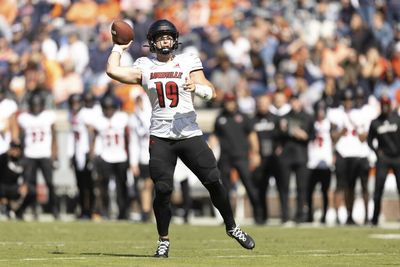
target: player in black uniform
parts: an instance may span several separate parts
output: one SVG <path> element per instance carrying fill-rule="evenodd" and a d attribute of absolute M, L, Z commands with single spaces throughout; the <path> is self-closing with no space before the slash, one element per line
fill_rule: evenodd
<path fill-rule="evenodd" d="M 254 219 L 257 224 L 263 223 L 261 216 L 261 205 L 258 196 L 257 190 L 253 182 L 249 166 L 251 165 L 255 167 L 259 165 L 260 160 L 258 140 L 256 133 L 253 128 L 252 121 L 244 114 L 239 111 L 234 93 L 227 92 L 224 97 L 224 102 L 222 111 L 216 119 L 214 129 L 214 134 L 220 143 L 221 153 L 220 158 L 218 162 L 218 166 L 221 171 L 221 178 L 226 188 L 232 188 L 232 184 L 230 180 L 230 172 L 232 168 L 236 169 L 243 184 L 252 205 Z"/>
<path fill-rule="evenodd" d="M 268 219 L 267 195 L 269 187 L 270 178 L 274 177 L 275 179 L 280 196 L 282 196 L 280 189 L 280 171 L 278 158 L 275 152 L 276 148 L 276 141 L 278 130 L 278 119 L 276 115 L 272 114 L 269 110 L 271 103 L 271 97 L 268 95 L 262 95 L 257 98 L 257 111 L 254 118 L 254 129 L 257 134 L 259 141 L 259 151 L 261 158 L 261 163 L 255 170 L 253 173 L 253 180 L 256 184 L 258 191 L 261 207 L 261 212 L 260 223 L 265 223 Z"/>
<path fill-rule="evenodd" d="M 0 205 L 4 205 L 7 209 L 6 210 L 8 216 L 10 211 L 13 207 L 13 202 L 23 202 L 19 206 L 14 208 L 16 214 L 17 218 L 22 219 L 24 210 L 33 200 L 35 196 L 34 191 L 34 187 L 30 187 L 26 182 L 23 182 L 22 175 L 23 171 L 23 167 L 21 159 L 22 155 L 22 150 L 20 144 L 15 142 L 11 142 L 10 147 L 7 153 L 0 155 L 0 169 L 1 173 L 0 178 Z"/>
<path fill-rule="evenodd" d="M 376 178 L 374 194 L 374 210 L 371 222 L 373 225 L 377 225 L 381 208 L 381 201 L 386 179 L 389 169 L 392 169 L 396 178 L 397 188 L 400 195 L 400 117 L 397 112 L 392 112 L 391 107 L 391 100 L 386 96 L 382 96 L 380 100 L 381 108 L 381 113 L 378 118 L 372 121 L 368 135 L 368 145 L 373 149 L 377 156 L 376 171 Z M 374 140 L 377 140 L 377 146 L 374 146 Z"/>

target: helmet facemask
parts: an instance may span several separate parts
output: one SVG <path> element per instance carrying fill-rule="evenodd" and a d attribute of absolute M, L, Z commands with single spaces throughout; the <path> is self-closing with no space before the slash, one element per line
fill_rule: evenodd
<path fill-rule="evenodd" d="M 159 20 L 152 24 L 148 32 L 147 37 L 148 43 L 149 41 L 150 52 L 155 53 L 159 53 L 165 55 L 172 53 L 172 51 L 177 49 L 179 44 L 178 40 L 179 34 L 179 33 L 175 27 L 172 23 L 166 20 Z M 166 35 L 171 36 L 172 38 L 172 43 L 171 47 L 157 48 L 156 43 L 156 39 L 161 36 L 165 36 Z"/>

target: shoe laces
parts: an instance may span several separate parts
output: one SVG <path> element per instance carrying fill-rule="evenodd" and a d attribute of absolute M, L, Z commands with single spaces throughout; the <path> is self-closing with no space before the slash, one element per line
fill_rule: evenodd
<path fill-rule="evenodd" d="M 165 240 L 159 240 L 158 243 L 157 254 L 162 255 L 163 255 L 168 251 L 169 245 L 169 241 Z"/>
<path fill-rule="evenodd" d="M 236 227 L 228 232 L 234 237 L 245 242 L 247 238 L 246 235 L 246 233 L 241 230 L 239 226 L 236 226 Z"/>

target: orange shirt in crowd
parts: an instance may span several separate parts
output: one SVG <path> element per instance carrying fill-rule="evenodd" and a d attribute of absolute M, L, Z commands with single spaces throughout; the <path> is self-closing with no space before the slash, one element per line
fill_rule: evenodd
<path fill-rule="evenodd" d="M 6 21 L 7 21 L 9 25 L 13 24 L 14 21 L 17 15 L 18 11 L 17 5 L 17 1 L 15 0 L 0 0 L 0 16 L 3 16 L 5 20 Z"/>
<path fill-rule="evenodd" d="M 217 0 L 210 0 L 209 4 L 210 6 L 210 13 L 209 24 L 212 25 L 222 25 L 228 29 L 233 27 L 234 25 L 233 11 L 235 7 L 235 1 L 233 0 L 227 0 L 223 1 Z"/>
<path fill-rule="evenodd" d="M 98 9 L 98 16 L 106 21 L 108 21 L 110 22 L 119 16 L 121 11 L 119 1 L 117 0 L 109 0 L 101 4 L 99 4 Z"/>
<path fill-rule="evenodd" d="M 98 15 L 98 4 L 93 0 L 79 0 L 79 1 L 72 4 L 70 8 L 67 12 L 66 15 L 66 19 L 71 22 L 78 26 L 93 26 L 96 24 Z"/>

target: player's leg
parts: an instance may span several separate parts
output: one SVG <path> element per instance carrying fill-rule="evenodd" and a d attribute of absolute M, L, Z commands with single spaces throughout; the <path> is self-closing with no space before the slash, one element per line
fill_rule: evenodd
<path fill-rule="evenodd" d="M 296 189 L 297 193 L 296 195 L 297 203 L 295 219 L 296 222 L 300 223 L 305 221 L 305 199 L 306 195 L 307 181 L 309 177 L 308 172 L 308 170 L 306 166 L 306 163 L 297 163 L 295 169 L 294 168 L 296 180 Z"/>
<path fill-rule="evenodd" d="M 233 186 L 232 184 L 231 177 L 231 170 L 232 166 L 230 157 L 229 157 L 226 155 L 222 154 L 219 159 L 217 166 L 220 172 L 220 177 L 223 184 L 227 191 L 228 195 L 228 197 L 230 193 Z"/>
<path fill-rule="evenodd" d="M 247 158 L 238 158 L 233 161 L 233 165 L 236 169 L 238 171 L 241 181 L 245 188 L 253 209 L 253 217 L 256 223 L 258 224 L 262 223 L 262 212 L 261 207 L 256 188 L 251 178 L 251 176 L 249 168 L 249 162 Z"/>
<path fill-rule="evenodd" d="M 113 163 L 113 171 L 115 175 L 116 185 L 117 200 L 117 204 L 119 209 L 118 220 L 121 220 L 128 219 L 128 196 L 127 181 L 127 177 L 128 163 L 126 162 L 121 162 L 117 163 Z"/>
<path fill-rule="evenodd" d="M 400 198 L 400 159 L 398 158 L 394 158 L 396 159 L 392 159 L 392 162 L 391 167 L 393 171 L 394 175 L 396 179 L 396 184 L 399 196 Z"/>
<path fill-rule="evenodd" d="M 339 215 L 339 208 L 342 206 L 344 198 L 344 192 L 346 185 L 346 177 L 347 173 L 346 160 L 337 153 L 336 154 L 335 172 L 336 180 L 336 187 L 334 193 L 334 204 L 336 215 L 336 224 L 340 224 Z"/>
<path fill-rule="evenodd" d="M 168 236 L 168 230 L 171 217 L 170 199 L 173 189 L 173 176 L 177 159 L 177 156 L 173 148 L 175 141 L 158 138 L 153 136 L 151 137 L 150 152 L 150 176 L 153 181 L 155 190 L 155 196 L 153 206 L 157 223 L 157 227 L 160 237 L 164 237 Z"/>
<path fill-rule="evenodd" d="M 279 192 L 280 197 L 281 209 L 281 221 L 282 223 L 286 223 L 289 219 L 289 186 L 291 170 L 291 164 L 285 159 L 281 157 L 280 157 L 278 161 L 279 162 L 280 174 L 278 179 L 277 180 L 277 184 Z"/>
<path fill-rule="evenodd" d="M 149 221 L 152 208 L 153 190 L 154 186 L 153 182 L 150 177 L 150 174 L 149 165 L 139 164 L 140 172 L 141 179 L 143 180 L 143 186 L 141 189 L 140 194 L 142 214 L 142 220 L 143 222 L 147 222 Z"/>
<path fill-rule="evenodd" d="M 96 162 L 97 168 L 97 181 L 99 192 L 99 198 L 98 196 L 99 203 L 98 207 L 100 215 L 103 217 L 107 219 L 110 217 L 110 211 L 109 213 L 110 205 L 110 199 L 108 190 L 109 186 L 110 177 L 112 176 L 112 167 L 111 163 L 105 161 L 101 158 L 99 157 Z"/>
<path fill-rule="evenodd" d="M 320 177 L 319 181 L 321 182 L 321 189 L 323 200 L 323 210 L 320 222 L 323 223 L 327 222 L 326 221 L 326 216 L 329 204 L 329 200 L 328 195 L 331 179 L 331 177 L 332 173 L 330 169 L 321 169 L 320 172 Z"/>
<path fill-rule="evenodd" d="M 37 212 L 37 180 L 37 176 L 38 164 L 36 159 L 29 158 L 25 158 L 24 161 L 25 166 L 24 169 L 23 174 L 24 180 L 27 184 L 29 188 L 32 188 L 34 196 L 32 200 L 32 202 L 27 202 L 23 203 L 23 207 L 20 212 L 19 215 L 20 215 L 20 219 L 23 219 L 24 212 L 27 207 L 31 207 L 33 212 L 34 217 L 36 220 L 38 215 Z"/>
<path fill-rule="evenodd" d="M 157 229 L 159 236 L 158 246 L 154 256 L 157 257 L 168 257 L 170 243 L 169 242 L 169 227 L 172 214 L 170 204 L 170 200 L 173 189 L 173 176 L 177 160 L 177 156 L 174 147 L 174 143 L 177 141 L 150 136 L 150 157 L 149 166 L 151 179 L 153 180 L 154 185 L 155 197 L 153 203 L 153 208 L 156 220 Z"/>
<path fill-rule="evenodd" d="M 373 216 L 371 222 L 374 226 L 378 224 L 381 207 L 381 201 L 388 172 L 389 168 L 387 160 L 382 157 L 380 157 L 377 162 L 376 167 L 375 190 L 374 188 L 374 207 Z"/>
<path fill-rule="evenodd" d="M 355 189 L 356 181 L 359 176 L 360 170 L 360 158 L 356 157 L 352 157 L 350 158 L 346 158 L 348 164 L 347 181 L 345 189 L 345 199 L 347 211 L 347 217 L 346 224 L 349 225 L 355 225 L 356 223 L 354 222 L 353 215 L 353 211 L 355 196 Z"/>
<path fill-rule="evenodd" d="M 369 169 L 369 162 L 367 158 L 366 157 L 360 159 L 359 177 L 360 177 L 362 193 L 363 202 L 364 202 L 365 215 L 364 224 L 367 224 L 369 216 L 368 213 L 369 193 L 368 189 Z"/>
<path fill-rule="evenodd" d="M 49 197 L 49 201 L 48 201 L 51 208 L 51 211 L 55 219 L 59 219 L 59 213 L 57 197 L 55 193 L 55 190 L 53 182 L 53 169 L 52 162 L 50 158 L 42 158 L 38 160 L 39 164 L 39 167 L 43 175 L 46 185 L 48 189 Z"/>
<path fill-rule="evenodd" d="M 267 220 L 268 215 L 267 202 L 267 193 L 269 185 L 269 181 L 270 175 L 268 174 L 267 167 L 267 158 L 263 158 L 261 161 L 260 165 L 255 169 L 252 175 L 252 179 L 254 182 L 257 189 L 258 196 L 260 204 L 261 216 L 260 220 L 261 219 L 260 223 L 264 224 Z"/>
<path fill-rule="evenodd" d="M 179 156 L 182 161 L 200 180 L 209 192 L 213 204 L 219 211 L 224 221 L 227 233 L 230 237 L 235 238 L 245 249 L 252 249 L 255 245 L 254 241 L 248 234 L 244 232 L 236 225 L 231 207 L 229 201 L 228 194 L 220 178 L 220 174 L 217 168 L 216 160 L 213 153 L 201 136 L 198 136 L 181 141 L 177 150 Z"/>
<path fill-rule="evenodd" d="M 316 185 L 318 181 L 318 169 L 310 169 L 309 171 L 310 175 L 307 186 L 307 196 L 306 198 L 308 209 L 307 221 L 309 222 L 313 222 L 313 195 L 315 188 Z"/>

